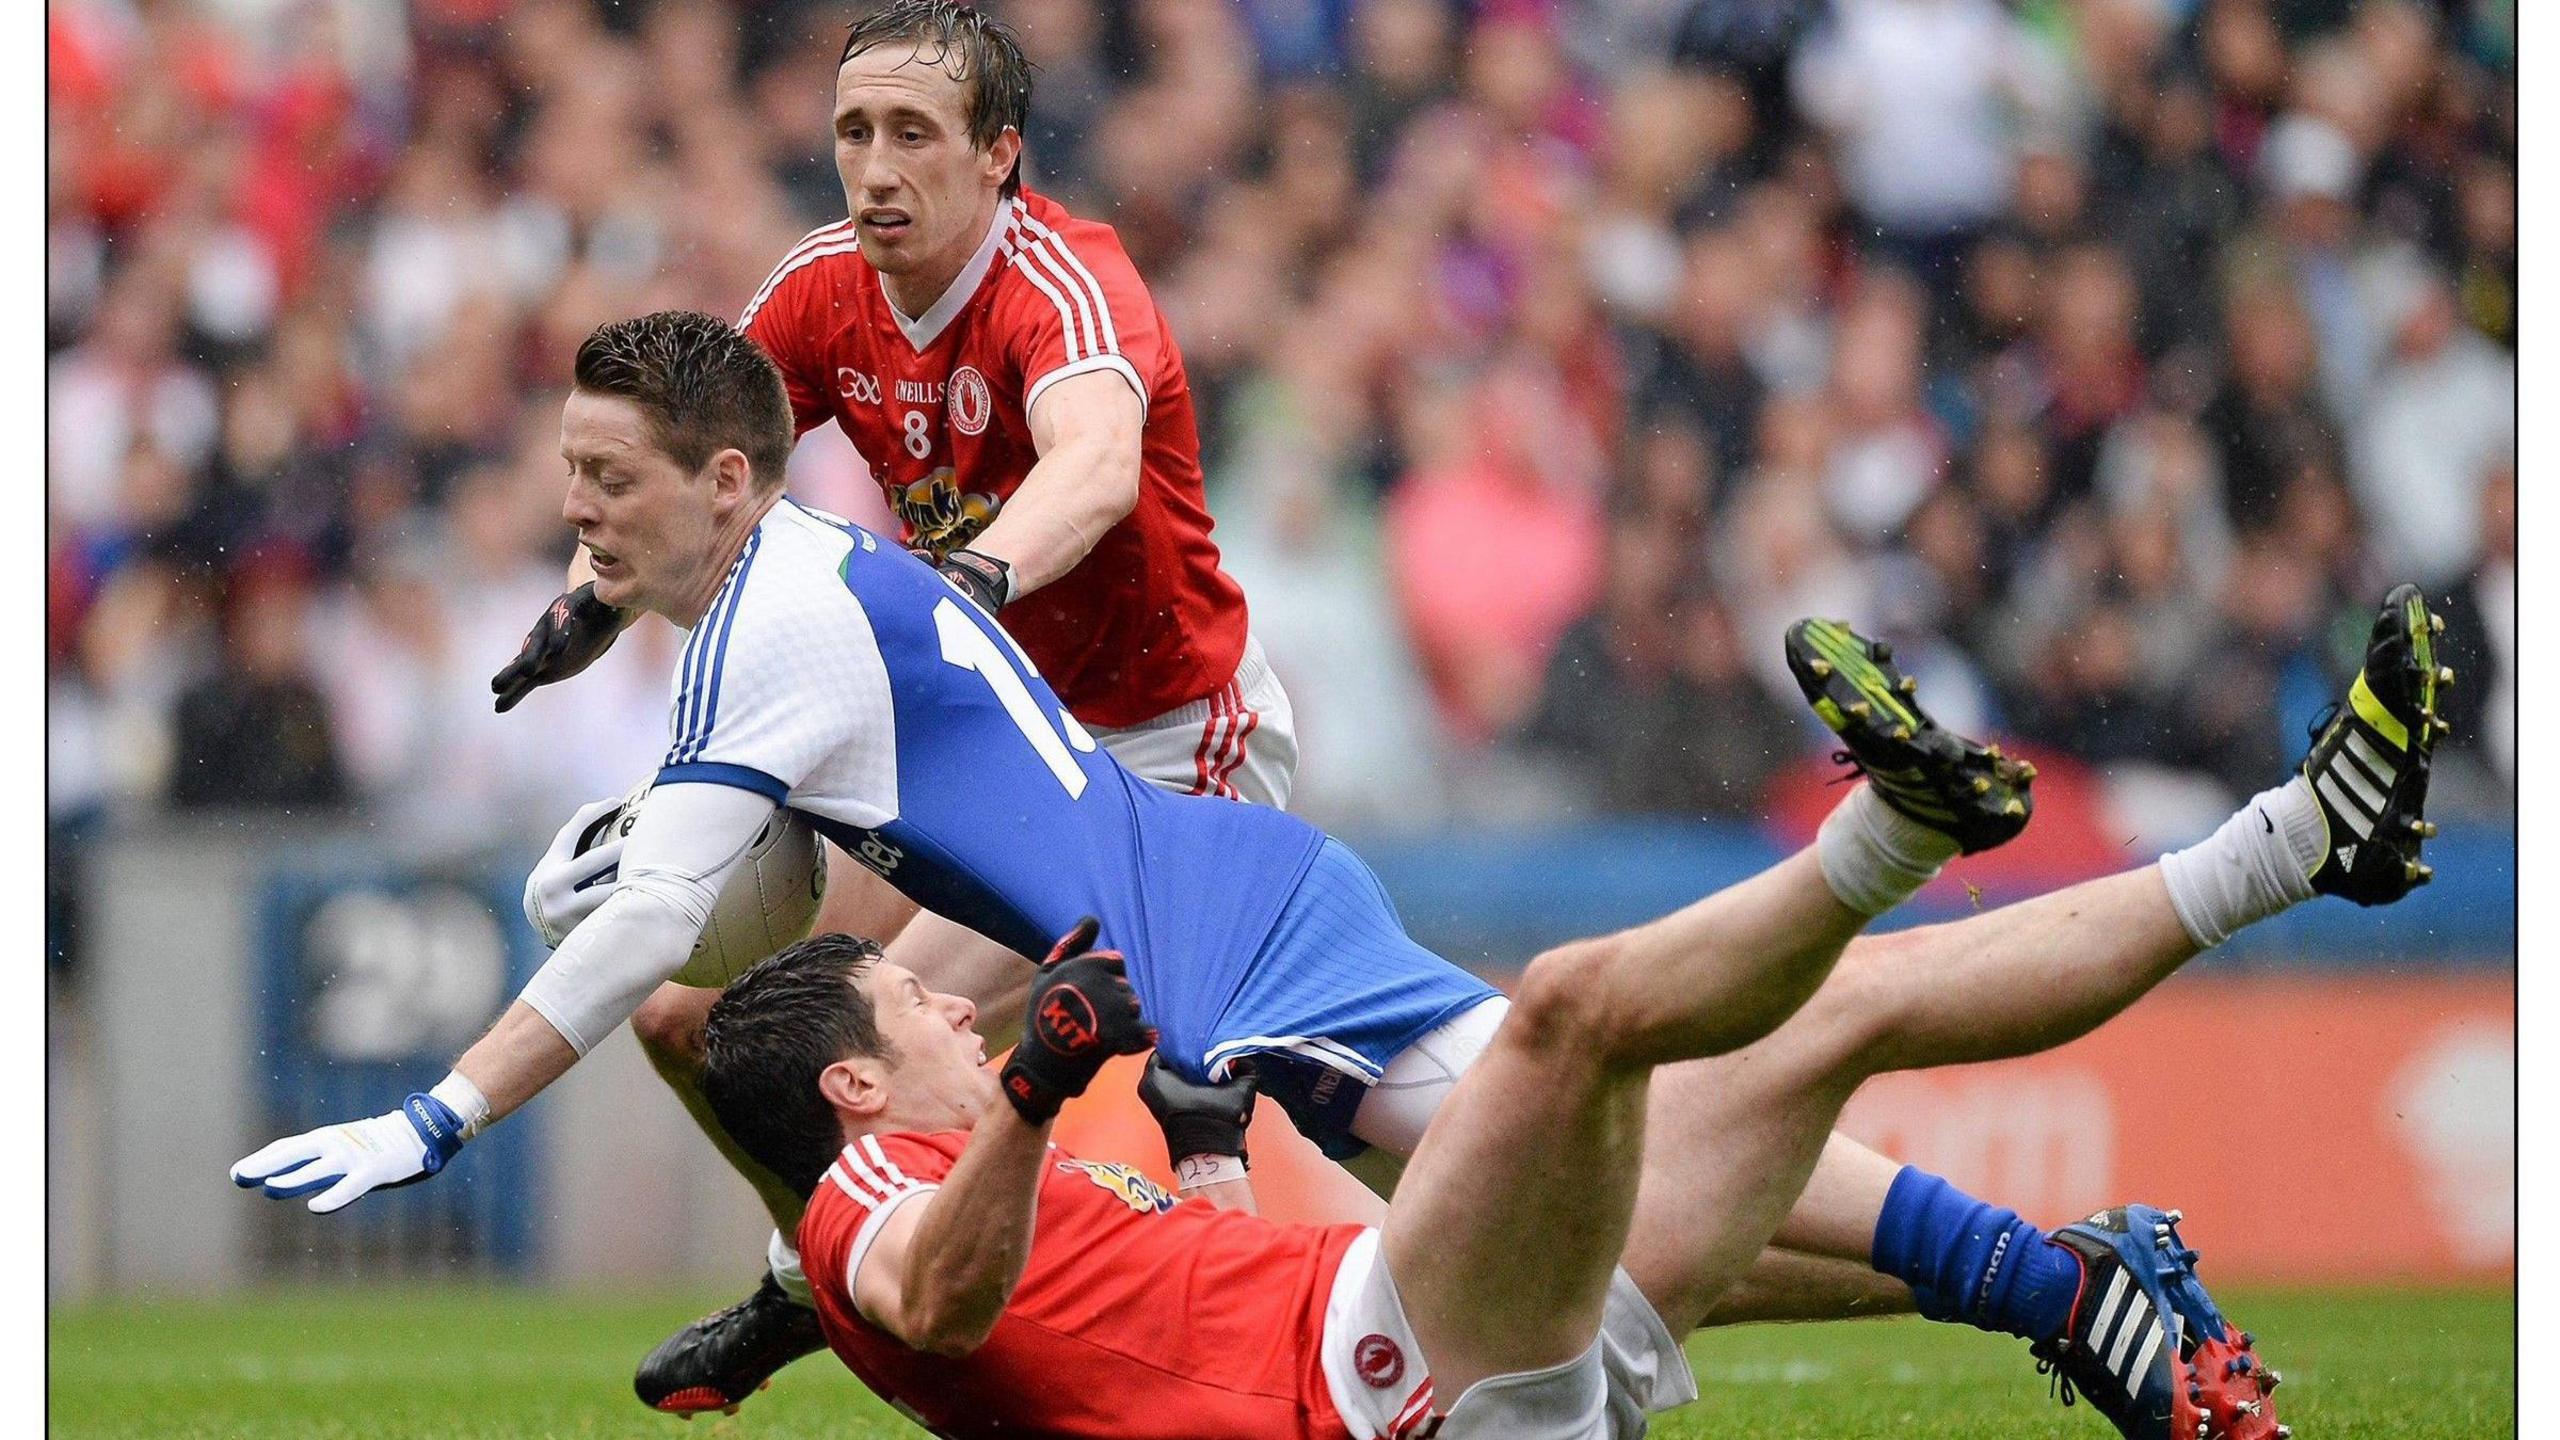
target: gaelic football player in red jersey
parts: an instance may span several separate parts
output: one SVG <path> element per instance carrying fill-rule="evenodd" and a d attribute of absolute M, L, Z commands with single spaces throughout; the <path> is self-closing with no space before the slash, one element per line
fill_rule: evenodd
<path fill-rule="evenodd" d="M 1249 633 L 1245 600 L 1210 537 L 1193 403 L 1181 352 L 1113 231 L 1022 187 L 1021 158 L 1031 72 L 1009 30 L 947 0 L 900 0 L 854 22 L 838 69 L 832 143 L 849 215 L 795 244 L 747 304 L 739 324 L 782 370 L 799 431 L 834 421 L 864 456 L 913 548 L 930 555 L 956 587 L 1002 621 L 1078 719 L 1134 773 L 1170 789 L 1284 806 L 1297 758 L 1289 701 Z M 924 914 L 838 851 L 818 928 L 892 938 L 898 962 L 1000 1015 L 1013 1015 L 1028 976 L 1018 957 L 957 924 Z M 653 1405 L 694 1381 L 685 1355 L 724 1374 L 764 1373 L 819 1344 L 810 1312 L 769 1279 L 747 1303 L 688 1331 L 644 1368 L 639 1389 Z M 503 711 L 536 686 L 574 676 L 606 648 L 627 619 L 584 584 L 617 560 L 580 551 L 563 594 L 492 683 Z M 651 1062 L 760 1193 L 787 1237 L 801 1201 L 726 1143 L 698 1094 L 700 1028 L 714 991 L 668 984 L 632 1020 Z M 779 1243 L 774 1257 L 784 1276 L 796 1275 Z"/>

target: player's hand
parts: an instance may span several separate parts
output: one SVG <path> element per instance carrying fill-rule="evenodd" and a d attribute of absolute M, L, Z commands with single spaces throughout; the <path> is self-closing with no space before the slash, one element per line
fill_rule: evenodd
<path fill-rule="evenodd" d="M 615 891 L 620 857 L 630 829 L 622 820 L 632 797 L 618 797 L 583 805 L 555 836 L 544 856 L 527 876 L 522 901 L 525 916 L 547 946 L 555 949 Z"/>
<path fill-rule="evenodd" d="M 1006 1096 L 1027 1121 L 1038 1126 L 1053 1119 L 1065 1100 L 1081 1095 L 1104 1064 L 1117 1055 L 1142 1053 L 1155 1045 L 1156 1031 L 1144 1022 L 1137 999 L 1125 976 L 1125 957 L 1117 951 L 1092 949 L 1100 923 L 1088 915 L 1052 948 L 1030 990 L 1025 1032 L 999 1077 Z"/>
<path fill-rule="evenodd" d="M 275 1141 L 237 1162 L 229 1172 L 235 1185 L 261 1189 L 269 1198 L 288 1199 L 319 1192 L 307 1205 L 314 1214 L 333 1213 L 373 1190 L 409 1184 L 438 1173 L 463 1144 L 462 1120 L 442 1101 L 427 1093 L 412 1093 L 400 1110 L 359 1121 L 331 1126 Z"/>
<path fill-rule="evenodd" d="M 1194 1082 L 1173 1069 L 1159 1052 L 1150 1060 L 1139 1087 L 1139 1095 L 1165 1135 L 1169 1159 L 1176 1165 L 1197 1156 L 1233 1157 L 1247 1162 L 1246 1133 L 1253 1112 L 1257 1085 L 1250 1074 L 1237 1074 L 1222 1082 Z"/>
<path fill-rule="evenodd" d="M 509 711 L 536 687 L 570 678 L 583 671 L 612 644 L 626 622 L 625 612 L 598 599 L 592 580 L 556 598 L 529 632 L 517 657 L 491 679 L 498 713 Z"/>
<path fill-rule="evenodd" d="M 1013 597 L 1011 566 L 1001 559 L 965 548 L 952 551 L 938 562 L 936 568 L 951 583 L 991 616 L 999 612 Z"/>

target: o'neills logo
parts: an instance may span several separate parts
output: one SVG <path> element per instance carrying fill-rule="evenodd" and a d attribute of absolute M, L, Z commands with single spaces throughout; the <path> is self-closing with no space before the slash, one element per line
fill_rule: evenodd
<path fill-rule="evenodd" d="M 983 432 L 991 417 L 992 403 L 988 383 L 980 372 L 972 366 L 963 366 L 952 375 L 947 389 L 947 410 L 951 425 L 957 432 L 973 436 Z"/>

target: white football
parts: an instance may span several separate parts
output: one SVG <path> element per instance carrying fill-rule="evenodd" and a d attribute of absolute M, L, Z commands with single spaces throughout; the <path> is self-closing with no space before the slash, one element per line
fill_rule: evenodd
<path fill-rule="evenodd" d="M 721 989 L 761 960 L 807 937 L 813 928 L 827 880 L 824 846 L 805 816 L 779 807 L 759 832 L 743 859 L 731 870 L 705 926 L 685 965 L 672 977 L 678 984 Z M 632 794 L 606 822 L 593 825 L 581 839 L 580 852 L 629 836 L 648 793 L 646 786 Z"/>

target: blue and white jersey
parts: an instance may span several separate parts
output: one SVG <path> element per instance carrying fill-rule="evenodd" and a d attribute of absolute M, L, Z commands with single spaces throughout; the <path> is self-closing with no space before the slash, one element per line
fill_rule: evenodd
<path fill-rule="evenodd" d="M 675 682 L 671 746 L 657 783 L 714 782 L 754 790 L 807 815 L 822 833 L 919 904 L 1035 960 L 1084 914 L 1100 918 L 1100 945 L 1120 949 L 1167 1060 L 1198 1075 L 1212 1063 L 1263 1049 L 1304 1049 L 1365 1080 L 1455 1001 L 1491 992 L 1417 946 L 1397 964 L 1433 968 L 1436 987 L 1402 974 L 1382 989 L 1342 984 L 1338 967 L 1261 953 L 1326 838 L 1315 827 L 1275 809 L 1160 790 L 1125 770 L 1067 711 L 1005 631 L 927 565 L 872 533 L 785 500 L 760 522 L 687 645 Z M 1275 983 L 1274 971 L 1301 971 L 1304 985 Z M 1381 1014 L 1371 1000 L 1402 997 Z"/>

